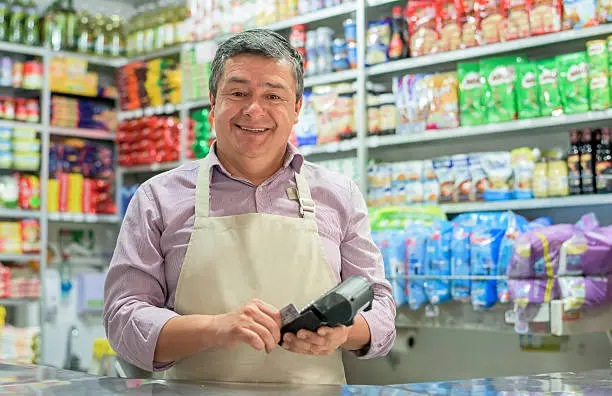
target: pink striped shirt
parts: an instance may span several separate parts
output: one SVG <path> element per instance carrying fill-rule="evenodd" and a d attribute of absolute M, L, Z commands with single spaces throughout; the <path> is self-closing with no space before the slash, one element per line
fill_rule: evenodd
<path fill-rule="evenodd" d="M 105 284 L 104 324 L 111 346 L 122 358 L 143 369 L 151 371 L 166 369 L 173 364 L 158 365 L 153 360 L 157 339 L 164 324 L 178 314 L 173 311 L 176 288 L 193 226 L 196 180 L 200 162 L 194 161 L 156 176 L 141 185 L 129 206 L 123 222 Z M 298 202 L 288 198 L 286 190 L 290 186 L 295 187 L 294 171 L 303 172 L 310 185 L 316 206 L 316 217 L 325 255 L 338 281 L 354 275 L 366 276 L 373 284 L 375 299 L 372 310 L 363 314 L 370 328 L 372 345 L 362 359 L 384 355 L 390 350 L 395 338 L 395 307 L 390 285 L 385 279 L 381 254 L 371 239 L 367 208 L 361 193 L 353 181 L 339 174 L 305 161 L 294 146 L 289 145 L 284 167 L 259 187 L 246 180 L 234 178 L 223 168 L 212 150 L 210 154 L 213 167 L 211 186 L 211 216 L 228 216 L 249 213 L 265 213 L 295 217 L 299 216 Z"/>

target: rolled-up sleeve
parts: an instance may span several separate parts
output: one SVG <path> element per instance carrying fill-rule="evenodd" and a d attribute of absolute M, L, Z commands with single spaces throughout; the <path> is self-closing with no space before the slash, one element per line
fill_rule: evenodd
<path fill-rule="evenodd" d="M 122 224 L 117 243 L 105 283 L 104 308 L 104 326 L 111 346 L 121 358 L 145 370 L 154 371 L 166 369 L 174 363 L 162 365 L 154 364 L 154 353 L 158 337 L 163 326 L 177 314 L 171 310 L 164 308 L 167 294 L 163 260 L 160 247 L 160 241 L 163 225 L 156 203 L 150 199 L 143 184 L 138 190 L 131 201 Z"/>
<path fill-rule="evenodd" d="M 396 336 L 395 324 L 396 306 L 392 296 L 391 284 L 385 279 L 382 255 L 372 239 L 367 207 L 363 196 L 355 183 L 351 183 L 351 203 L 350 214 L 347 230 L 340 246 L 341 260 L 341 275 L 343 280 L 351 276 L 359 275 L 367 278 L 373 284 L 374 299 L 371 310 L 361 313 L 368 324 L 371 335 L 371 341 L 368 350 L 364 352 L 356 353 L 359 358 L 367 359 L 386 355 L 392 347 Z"/>

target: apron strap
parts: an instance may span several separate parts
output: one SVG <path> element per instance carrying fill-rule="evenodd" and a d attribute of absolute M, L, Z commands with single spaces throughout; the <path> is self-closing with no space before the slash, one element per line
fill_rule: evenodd
<path fill-rule="evenodd" d="M 196 218 L 207 218 L 210 214 L 210 186 L 212 171 L 211 163 L 205 158 L 200 161 L 196 185 L 195 198 L 195 212 Z M 295 176 L 297 188 L 298 199 L 300 207 L 300 214 L 303 218 L 311 220 L 316 220 L 315 213 L 315 203 L 311 195 L 311 191 L 308 183 L 305 177 L 301 173 L 295 172 Z"/>
<path fill-rule="evenodd" d="M 310 220 L 316 220 L 315 213 L 315 203 L 311 195 L 311 191 L 308 183 L 305 177 L 300 173 L 295 171 L 295 177 L 296 181 L 298 198 L 300 207 L 300 215 L 304 218 Z"/>

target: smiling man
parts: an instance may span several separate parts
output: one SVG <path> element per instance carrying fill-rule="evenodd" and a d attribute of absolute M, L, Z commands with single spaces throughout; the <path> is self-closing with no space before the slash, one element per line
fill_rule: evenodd
<path fill-rule="evenodd" d="M 343 384 L 345 380 L 341 352 L 342 348 L 363 359 L 386 355 L 395 340 L 395 307 L 389 284 L 385 279 L 381 255 L 372 241 L 365 202 L 354 181 L 307 162 L 287 140 L 302 108 L 303 66 L 301 57 L 283 36 L 264 30 L 252 30 L 237 34 L 221 44 L 212 63 L 210 95 L 217 137 L 208 157 L 152 178 L 140 187 L 127 210 L 106 281 L 104 321 L 110 344 L 122 358 L 148 371 L 164 371 L 165 378 L 218 381 Z M 278 309 L 290 303 L 303 307 L 345 278 L 361 274 L 372 282 L 375 296 L 372 310 L 358 315 L 352 327 L 320 328 L 317 333 L 304 331 L 280 339 L 281 318 Z"/>

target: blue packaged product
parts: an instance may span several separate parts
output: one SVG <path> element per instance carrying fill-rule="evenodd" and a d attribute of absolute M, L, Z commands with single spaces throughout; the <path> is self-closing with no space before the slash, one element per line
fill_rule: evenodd
<path fill-rule="evenodd" d="M 472 231 L 471 227 L 467 227 L 454 225 L 451 244 L 451 274 L 454 276 L 471 276 L 470 261 L 470 236 Z M 471 283 L 470 279 L 461 279 L 451 281 L 451 294 L 454 300 L 463 301 L 469 300 Z"/>
<path fill-rule="evenodd" d="M 434 277 L 439 276 L 450 276 L 451 272 L 451 250 L 450 248 L 452 236 L 452 223 L 445 221 L 435 221 L 433 231 L 427 242 L 426 263 L 425 267 L 426 275 Z M 440 304 L 451 299 L 450 290 L 450 280 L 428 279 L 425 283 L 425 288 L 428 299 L 433 304 Z"/>
<path fill-rule="evenodd" d="M 393 295 L 397 305 L 400 306 L 406 303 L 406 281 L 405 277 L 406 273 L 405 254 L 406 248 L 405 244 L 406 238 L 406 233 L 402 230 L 390 230 L 388 253 L 389 268 L 390 274 L 390 282 L 392 287 Z"/>
<path fill-rule="evenodd" d="M 303 106 L 299 118 L 299 122 L 294 127 L 294 131 L 298 146 L 313 145 L 317 144 L 317 114 L 314 106 L 313 95 L 311 91 L 305 91 L 303 94 Z"/>
<path fill-rule="evenodd" d="M 415 225 L 406 232 L 405 247 L 406 273 L 408 277 L 413 276 L 425 275 L 426 247 L 428 238 L 431 233 L 431 229 L 424 227 Z M 411 309 L 418 310 L 421 306 L 427 302 L 427 297 L 425 291 L 425 280 L 407 280 L 407 302 Z"/>
<path fill-rule="evenodd" d="M 508 225 L 500 244 L 500 249 L 497 267 L 497 275 L 502 276 L 506 276 L 508 273 L 508 269 L 513 255 L 515 242 L 521 233 L 526 231 L 530 226 L 523 218 L 517 215 L 512 214 L 508 216 Z M 498 280 L 497 287 L 497 292 L 499 303 L 509 303 L 511 300 L 507 280 Z"/>
<path fill-rule="evenodd" d="M 502 237 L 505 235 L 505 229 L 479 229 L 474 230 L 471 236 L 471 267 L 472 275 L 479 276 L 494 276 L 498 275 L 498 269 L 497 267 Z M 491 307 L 497 300 L 496 280 L 481 280 L 472 282 L 472 287 L 471 294 L 472 304 L 475 309 L 482 309 Z"/>

